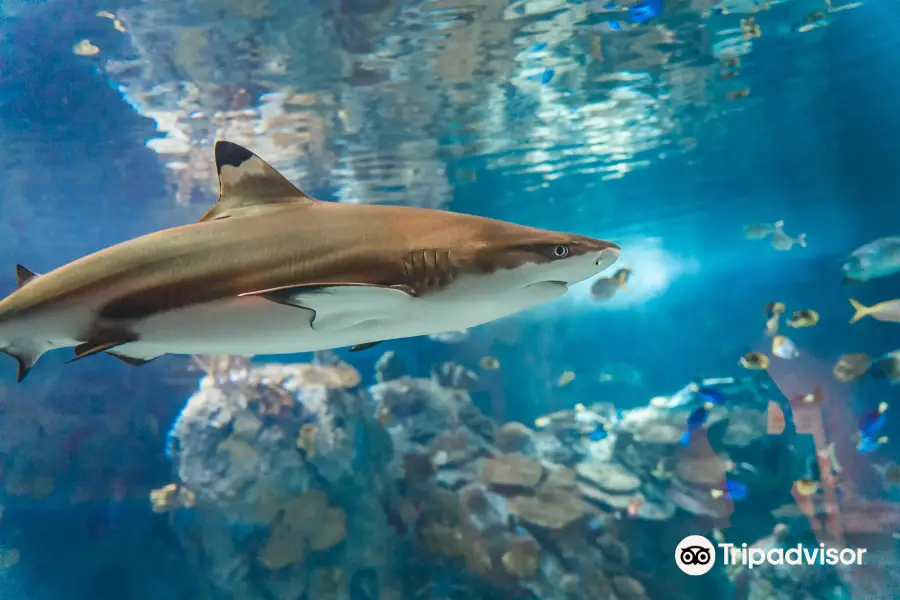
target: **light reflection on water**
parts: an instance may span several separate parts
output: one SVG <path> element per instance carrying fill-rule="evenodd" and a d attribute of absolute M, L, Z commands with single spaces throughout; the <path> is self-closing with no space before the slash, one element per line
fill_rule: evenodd
<path fill-rule="evenodd" d="M 827 23 L 828 5 L 803 1 L 799 10 L 785 11 L 777 3 L 731 2 L 718 7 L 709 1 L 667 2 L 656 15 L 646 20 L 627 4 L 523 0 L 510 4 L 501 0 L 471 1 L 316 3 L 301 10 L 276 2 L 231 2 L 207 0 L 190 12 L 177 2 L 160 2 L 113 11 L 127 30 L 131 56 L 108 55 L 103 51 L 91 58 L 138 112 L 153 119 L 161 135 L 147 144 L 165 160 L 178 203 L 190 203 L 197 190 L 205 199 L 214 184 L 209 162 L 212 140 L 225 137 L 254 149 L 292 180 L 313 188 L 331 188 L 336 198 L 347 202 L 392 202 L 437 207 L 449 204 L 454 184 L 448 165 L 461 159 L 483 158 L 484 168 L 507 176 L 536 175 L 528 190 L 539 191 L 564 175 L 584 175 L 614 180 L 695 146 L 694 129 L 752 97 L 741 66 L 763 31 L 796 36 Z M 461 170 L 462 179 L 479 177 Z"/>

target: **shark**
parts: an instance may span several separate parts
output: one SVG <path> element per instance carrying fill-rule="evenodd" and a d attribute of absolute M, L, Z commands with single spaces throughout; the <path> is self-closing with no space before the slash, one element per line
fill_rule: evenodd
<path fill-rule="evenodd" d="M 218 140 L 213 150 L 220 191 L 216 202 L 198 222 L 154 232 L 102 249 L 41 275 L 17 264 L 17 289 L 0 302 L 0 351 L 16 360 L 19 383 L 44 353 L 59 348 L 74 348 L 74 361 L 103 352 L 132 365 L 142 365 L 164 354 L 229 354 L 249 356 L 298 353 L 346 347 L 358 352 L 383 341 L 467 329 L 537 306 L 562 296 L 570 286 L 598 274 L 616 261 L 622 250 L 612 242 L 575 234 L 554 232 L 473 215 L 415 207 L 332 202 L 313 199 L 251 151 L 235 143 Z"/>

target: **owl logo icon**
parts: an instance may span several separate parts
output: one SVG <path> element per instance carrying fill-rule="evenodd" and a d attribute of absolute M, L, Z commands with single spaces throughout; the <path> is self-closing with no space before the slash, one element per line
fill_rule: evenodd
<path fill-rule="evenodd" d="M 712 569 L 716 561 L 715 546 L 710 540 L 703 536 L 697 535 L 690 535 L 680 541 L 675 550 L 675 561 L 680 570 L 688 575 L 697 576 L 705 574 Z"/>

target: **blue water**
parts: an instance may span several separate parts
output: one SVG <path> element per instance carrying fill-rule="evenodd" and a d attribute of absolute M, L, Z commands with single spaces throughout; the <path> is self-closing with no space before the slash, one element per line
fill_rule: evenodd
<path fill-rule="evenodd" d="M 471 399 L 492 419 L 530 424 L 541 415 L 603 400 L 631 410 L 700 378 L 747 375 L 737 361 L 747 351 L 768 351 L 762 308 L 771 301 L 818 311 L 822 320 L 814 329 L 781 329 L 801 347 L 801 359 L 773 364 L 770 375 L 787 398 L 823 386 L 851 458 L 856 419 L 898 394 L 886 381 L 834 382 L 831 368 L 843 353 L 883 354 L 898 349 L 897 325 L 868 319 L 849 326 L 851 296 L 867 305 L 900 297 L 900 276 L 844 287 L 839 267 L 851 250 L 880 237 L 900 235 L 900 118 L 896 109 L 900 3 L 878 0 L 831 14 L 821 2 L 790 0 L 753 14 L 763 31 L 740 60 L 740 75 L 723 80 L 723 42 L 750 12 L 740 6 L 663 4 L 662 15 L 628 21 L 628 4 L 619 3 L 617 30 L 592 3 L 525 4 L 529 17 L 495 2 L 473 11 L 407 3 L 311 2 L 301 8 L 282 2 L 138 2 L 0 1 L 0 257 L 0 288 L 12 293 L 16 262 L 40 274 L 123 240 L 198 220 L 216 198 L 211 142 L 230 135 L 283 169 L 310 195 L 327 200 L 427 206 L 612 240 L 624 249 L 617 265 L 635 270 L 627 289 L 605 304 L 591 300 L 588 281 L 549 305 L 473 329 L 462 344 L 445 344 L 423 337 L 392 341 L 361 354 L 338 351 L 372 385 L 377 359 L 388 349 L 404 358 L 409 374 L 426 378 L 432 365 L 451 360 L 476 371 L 483 356 L 499 359 L 499 370 L 482 370 Z M 146 497 L 178 476 L 163 452 L 168 432 L 202 373 L 188 370 L 186 357 L 165 357 L 137 370 L 104 356 L 65 365 L 66 351 L 48 353 L 19 386 L 12 359 L 0 365 L 0 551 L 18 550 L 16 563 L 0 567 L 0 600 L 316 597 L 302 586 L 254 587 L 256 571 L 242 574 L 255 595 L 231 596 L 207 582 L 210 561 L 191 549 L 194 515 L 153 515 Z M 302 122 L 286 147 L 273 143 L 279 126 L 247 132 L 229 125 L 268 101 L 263 92 L 306 95 L 291 106 L 320 116 Z M 896 493 L 873 469 L 897 459 L 900 432 L 889 410 L 882 447 L 844 469 L 861 497 L 896 502 Z M 167 163 L 182 160 L 158 151 L 162 108 L 181 119 L 173 138 L 193 149 L 187 172 L 198 174 L 185 193 Z M 852 544 L 882 548 L 873 590 L 852 592 L 852 598 L 897 597 L 886 573 L 897 566 L 890 526 L 881 534 L 856 539 Z M 523 589 L 476 578 L 469 589 L 426 578 L 427 597 L 405 587 L 404 598 L 524 594 Z M 733 518 L 747 544 L 769 534 L 771 507 L 752 491 Z M 765 240 L 745 240 L 743 225 L 784 220 L 789 234 L 805 233 L 808 247 L 778 252 Z M 193 59 L 180 52 L 171 31 L 201 29 L 207 44 Z M 689 589 L 743 597 L 721 577 Z M 827 26 L 800 33 L 796 28 L 817 9 L 826 11 Z M 88 39 L 100 53 L 83 57 L 72 49 Z M 662 592 L 645 581 L 652 598 L 683 597 L 682 591 Z M 477 45 L 478 52 L 440 55 L 439 50 Z M 124 33 L 98 10 L 121 15 Z M 352 600 L 372 596 L 358 580 Z M 429 13 L 414 27 L 407 12 Z M 557 379 L 568 370 L 576 379 L 561 387 Z M 621 370 L 639 373 L 639 383 L 629 383 Z M 250 16 L 255 7 L 268 7 L 269 17 Z M 747 88 L 749 96 L 728 100 L 727 94 Z M 310 361 L 306 355 L 261 360 Z M 179 105 L 190 85 L 201 91 Z M 592 44 L 602 45 L 603 60 L 592 54 Z M 491 124 L 504 106 L 504 123 Z"/>

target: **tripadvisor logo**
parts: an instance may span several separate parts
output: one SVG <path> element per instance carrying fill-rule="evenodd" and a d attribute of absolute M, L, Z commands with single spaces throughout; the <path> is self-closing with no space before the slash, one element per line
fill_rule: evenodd
<path fill-rule="evenodd" d="M 824 544 L 811 547 L 800 544 L 787 548 L 773 548 L 767 549 L 748 547 L 746 543 L 739 546 L 728 543 L 714 544 L 704 536 L 694 535 L 685 538 L 676 546 L 675 555 L 676 564 L 682 572 L 693 576 L 702 575 L 710 571 L 716 562 L 717 548 L 722 551 L 723 565 L 733 565 L 740 564 L 752 568 L 766 564 L 771 565 L 820 565 L 824 566 L 847 565 L 861 565 L 867 549 L 857 548 L 826 548 Z"/>
<path fill-rule="evenodd" d="M 698 535 L 691 535 L 681 540 L 675 551 L 675 558 L 677 566 L 685 573 L 692 576 L 703 575 L 712 569 L 716 561 L 716 553 L 715 546 L 706 537 Z"/>

